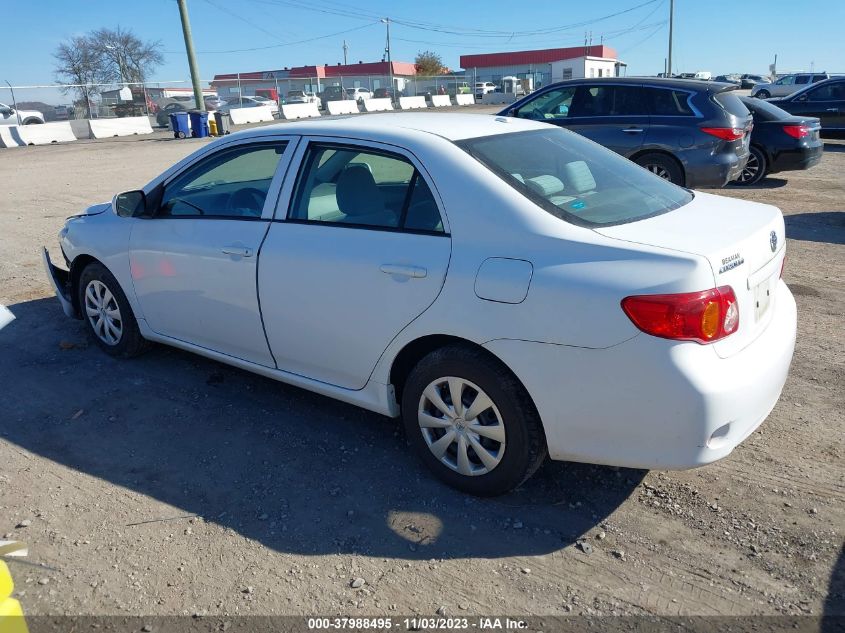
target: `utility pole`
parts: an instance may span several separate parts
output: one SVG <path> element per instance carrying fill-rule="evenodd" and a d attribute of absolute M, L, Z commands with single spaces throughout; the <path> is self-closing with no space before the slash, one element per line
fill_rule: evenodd
<path fill-rule="evenodd" d="M 386 51 L 389 70 L 389 76 L 391 95 L 393 95 L 395 91 L 391 56 L 390 33 L 389 24 L 390 26 L 390 18 L 382 18 L 380 21 L 386 25 L 386 34 L 387 38 L 386 43 Z"/>
<path fill-rule="evenodd" d="M 21 121 L 20 114 L 17 107 L 14 89 L 8 81 L 9 80 L 5 80 L 6 85 L 9 87 L 11 94 L 13 104 L 13 108 L 16 114 L 17 124 L 19 126 L 21 125 Z"/>
<path fill-rule="evenodd" d="M 344 65 L 347 65 L 348 61 L 347 58 L 348 50 L 348 46 L 344 38 L 343 45 L 343 55 Z"/>
<path fill-rule="evenodd" d="M 672 55 L 673 53 L 673 33 L 674 11 L 674 0 L 670 0 L 669 30 L 668 59 L 668 76 L 671 77 L 673 73 Z"/>
<path fill-rule="evenodd" d="M 200 84 L 200 78 L 197 67 L 188 12 L 186 4 L 186 0 L 177 0 L 181 21 L 186 50 L 192 82 L 195 101 L 196 109 L 204 111 L 205 107 Z"/>

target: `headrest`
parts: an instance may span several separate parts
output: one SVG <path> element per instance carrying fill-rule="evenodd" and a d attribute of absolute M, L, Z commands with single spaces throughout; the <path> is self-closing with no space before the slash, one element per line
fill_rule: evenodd
<path fill-rule="evenodd" d="M 383 197 L 375 182 L 368 166 L 361 164 L 350 164 L 343 170 L 338 178 L 336 189 L 336 197 L 339 209 L 344 214 L 350 216 L 356 216 L 384 212 L 384 204 Z"/>
<path fill-rule="evenodd" d="M 556 177 L 551 175 L 536 176 L 538 177 L 529 178 L 524 181 L 529 188 L 534 191 L 545 197 L 557 194 L 564 190 L 564 183 Z"/>
<path fill-rule="evenodd" d="M 578 193 L 584 193 L 596 189 L 596 183 L 592 174 L 586 162 L 582 161 L 574 161 L 567 163 L 564 167 L 564 171 L 568 184 Z"/>

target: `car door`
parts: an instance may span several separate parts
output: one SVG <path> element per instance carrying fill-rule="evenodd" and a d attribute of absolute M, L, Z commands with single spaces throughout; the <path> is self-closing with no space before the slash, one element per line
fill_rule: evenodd
<path fill-rule="evenodd" d="M 793 114 L 817 117 L 821 120 L 821 125 L 824 130 L 845 129 L 845 80 L 831 81 L 812 88 L 792 98 L 787 109 Z"/>
<path fill-rule="evenodd" d="M 683 148 L 689 147 L 692 137 L 691 128 L 696 126 L 696 112 L 691 103 L 693 92 L 670 86 L 645 86 L 644 89 L 650 114 L 650 125 L 645 140 L 645 145 L 649 148 L 662 148 L 674 153 Z"/>
<path fill-rule="evenodd" d="M 264 335 L 256 288 L 257 254 L 269 226 L 283 175 L 293 150 L 293 139 L 274 136 L 262 141 L 248 140 L 226 144 L 181 170 L 151 192 L 149 217 L 136 219 L 130 235 L 130 268 L 135 292 L 146 323 L 156 333 L 262 365 L 275 366 Z"/>
<path fill-rule="evenodd" d="M 642 147 L 650 122 L 647 106 L 642 85 L 598 83 L 580 85 L 575 93 L 566 125 L 572 130 L 626 157 L 630 157 Z"/>
<path fill-rule="evenodd" d="M 451 240 L 430 178 L 412 154 L 392 146 L 338 139 L 311 139 L 297 150 L 298 176 L 291 170 L 280 200 L 290 200 L 284 209 L 281 203 L 261 251 L 259 273 L 259 293 L 268 340 L 280 369 L 347 389 L 362 389 L 383 352 L 395 336 L 434 302 L 444 282 L 451 251 Z"/>

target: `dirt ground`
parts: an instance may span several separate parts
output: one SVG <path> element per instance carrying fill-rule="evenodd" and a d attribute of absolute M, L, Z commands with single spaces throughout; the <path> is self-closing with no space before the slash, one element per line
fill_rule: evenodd
<path fill-rule="evenodd" d="M 66 319 L 50 290 L 38 253 L 44 243 L 58 256 L 56 235 L 66 217 L 121 190 L 136 188 L 205 141 L 175 141 L 160 132 L 152 137 L 0 151 L 0 299 L 18 318 L 0 333 L 0 537 L 24 540 L 31 550 L 28 559 L 8 559 L 20 600 L 28 614 L 434 614 L 438 609 L 449 614 L 845 614 L 843 415 L 845 408 L 845 142 L 828 142 L 823 162 L 813 170 L 769 178 L 755 189 L 725 189 L 723 194 L 777 204 L 787 215 L 788 256 L 785 277 L 799 303 L 799 333 L 794 362 L 783 396 L 767 422 L 725 461 L 689 472 L 650 472 L 550 462 L 520 490 L 495 500 L 470 499 L 438 484 L 413 460 L 395 421 L 163 346 L 133 361 L 114 361 L 88 342 L 82 322 Z"/>

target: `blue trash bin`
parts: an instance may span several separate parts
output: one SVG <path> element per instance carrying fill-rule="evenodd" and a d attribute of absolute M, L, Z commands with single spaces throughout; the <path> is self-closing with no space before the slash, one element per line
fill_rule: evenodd
<path fill-rule="evenodd" d="M 207 137 L 209 136 L 208 119 L 208 113 L 204 111 L 190 111 L 191 136 L 199 138 Z"/>
<path fill-rule="evenodd" d="M 172 128 L 175 138 L 185 138 L 190 134 L 189 117 L 187 112 L 182 111 L 169 114 L 171 128 Z"/>

